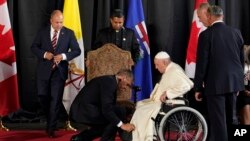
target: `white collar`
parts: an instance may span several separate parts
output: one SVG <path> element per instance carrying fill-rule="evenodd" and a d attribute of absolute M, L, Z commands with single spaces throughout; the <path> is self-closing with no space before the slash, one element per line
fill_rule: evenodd
<path fill-rule="evenodd" d="M 215 25 L 213 24 L 221 22 L 223 23 L 223 20 L 218 20 L 214 21 L 211 25 Z"/>
<path fill-rule="evenodd" d="M 55 29 L 51 26 L 51 33 L 54 33 Z M 59 33 L 61 29 L 58 31 L 57 32 Z"/>

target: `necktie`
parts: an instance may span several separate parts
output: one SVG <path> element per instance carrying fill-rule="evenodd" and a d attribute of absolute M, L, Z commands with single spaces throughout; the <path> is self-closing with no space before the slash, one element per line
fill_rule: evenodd
<path fill-rule="evenodd" d="M 57 39 L 57 35 L 58 31 L 55 30 L 52 38 L 52 44 L 54 50 L 56 47 Z"/>
<path fill-rule="evenodd" d="M 52 46 L 54 50 L 55 50 L 57 42 L 57 35 L 58 31 L 55 30 L 52 38 Z M 56 66 L 56 63 L 54 63 L 52 67 L 53 70 Z"/>

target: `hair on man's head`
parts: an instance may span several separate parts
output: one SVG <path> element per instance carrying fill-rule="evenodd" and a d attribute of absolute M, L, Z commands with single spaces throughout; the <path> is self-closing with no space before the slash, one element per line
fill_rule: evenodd
<path fill-rule="evenodd" d="M 54 15 L 58 14 L 62 14 L 63 13 L 59 10 L 55 10 L 53 11 L 52 12 L 50 17 L 51 19 Z"/>
<path fill-rule="evenodd" d="M 208 2 L 204 2 L 199 5 L 199 9 L 205 9 L 209 8 L 210 4 Z"/>
<path fill-rule="evenodd" d="M 121 70 L 116 74 L 118 75 L 122 75 L 127 77 L 128 78 L 134 79 L 133 78 L 133 72 L 131 70 L 127 69 L 123 69 Z"/>
<path fill-rule="evenodd" d="M 116 9 L 112 12 L 111 17 L 112 18 L 116 17 L 120 18 L 124 17 L 123 13 L 121 9 Z"/>
<path fill-rule="evenodd" d="M 213 5 L 208 8 L 208 13 L 211 13 L 209 14 L 217 17 L 223 16 L 223 11 L 221 7 L 219 6 Z"/>

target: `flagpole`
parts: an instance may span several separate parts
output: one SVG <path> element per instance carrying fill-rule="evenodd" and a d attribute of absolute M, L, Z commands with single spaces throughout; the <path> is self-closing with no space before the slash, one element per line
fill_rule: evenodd
<path fill-rule="evenodd" d="M 77 41 L 82 52 L 80 56 L 71 61 L 70 66 L 70 72 L 69 77 L 71 80 L 72 74 L 77 74 L 79 79 L 75 79 L 74 81 L 70 81 L 70 82 L 65 88 L 64 97 L 66 97 L 68 96 L 72 98 L 78 94 L 80 89 L 84 86 L 84 48 L 83 43 L 82 32 L 80 16 L 78 0 L 64 0 L 63 14 L 64 18 L 64 26 L 73 30 L 77 39 Z M 71 124 L 71 122 L 68 117 L 68 119 L 64 128 L 66 130 L 70 130 L 77 131 Z M 69 116 L 69 109 L 67 108 L 66 107 L 68 116 Z M 78 84 L 76 86 L 74 83 L 74 82 Z M 68 104 L 64 104 L 64 106 L 66 105 Z M 73 11 L 73 15 L 72 13 Z"/>
<path fill-rule="evenodd" d="M 3 125 L 2 121 L 2 117 L 0 115 L 0 131 L 9 131 L 9 129 Z"/>
<path fill-rule="evenodd" d="M 75 66 L 73 68 L 72 66 L 70 67 L 69 76 L 70 80 L 72 80 L 71 75 L 72 74 L 76 74 L 82 77 L 84 76 L 84 71 L 79 68 L 76 67 L 75 63 L 71 63 L 71 65 Z M 76 131 L 78 130 L 71 125 L 71 121 L 69 119 L 68 117 L 68 119 L 65 124 L 64 129 L 64 130 L 71 131 Z M 69 117 L 69 113 L 67 111 L 67 116 Z"/>

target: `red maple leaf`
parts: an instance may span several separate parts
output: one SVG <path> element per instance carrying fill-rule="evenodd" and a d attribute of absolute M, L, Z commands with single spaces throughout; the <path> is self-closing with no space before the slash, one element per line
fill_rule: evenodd
<path fill-rule="evenodd" d="M 15 54 L 15 50 L 12 50 L 11 47 L 14 47 L 14 42 L 13 38 L 12 31 L 10 28 L 6 33 L 2 34 L 3 33 L 4 25 L 0 25 L 0 51 L 1 49 L 0 57 L 0 61 L 5 62 L 5 63 L 10 65 L 14 62 L 16 61 Z"/>
<path fill-rule="evenodd" d="M 5 0 L 0 0 L 0 5 L 1 5 L 7 1 Z"/>
<path fill-rule="evenodd" d="M 187 53 L 188 51 L 186 59 L 189 65 L 192 62 L 196 62 L 196 53 L 198 41 L 198 36 L 200 29 L 200 27 L 199 29 L 194 21 L 192 24 L 192 27 L 189 41 L 188 48 Z"/>

